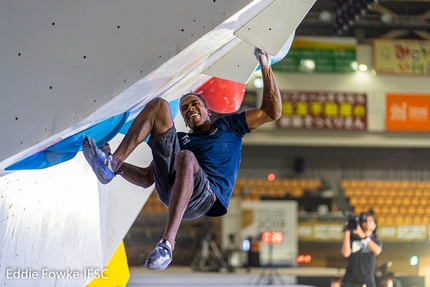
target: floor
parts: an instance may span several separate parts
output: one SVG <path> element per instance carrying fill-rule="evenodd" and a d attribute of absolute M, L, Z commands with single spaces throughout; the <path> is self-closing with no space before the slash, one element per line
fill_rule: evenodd
<path fill-rule="evenodd" d="M 310 286 L 321 287 L 313 285 L 301 285 L 297 284 L 297 276 L 317 276 L 338 277 L 342 275 L 344 271 L 340 269 L 330 268 L 253 268 L 249 270 L 242 268 L 237 269 L 233 272 L 229 272 L 222 270 L 219 272 L 198 272 L 194 271 L 189 267 L 176 267 L 172 266 L 163 271 L 150 271 L 142 267 L 130 267 L 130 278 L 127 287 L 170 286 L 184 287 L 195 286 L 222 286 L 226 287 L 231 286 L 239 287 L 261 285 L 274 285 L 312 287 Z"/>

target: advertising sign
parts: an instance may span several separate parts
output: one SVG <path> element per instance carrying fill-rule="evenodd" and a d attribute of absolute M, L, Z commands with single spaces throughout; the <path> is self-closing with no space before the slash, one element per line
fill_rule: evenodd
<path fill-rule="evenodd" d="M 342 223 L 338 222 L 317 223 L 301 222 L 298 227 L 299 241 L 340 242 L 343 240 Z M 424 225 L 379 225 L 377 235 L 380 240 L 394 242 L 403 242 L 412 241 L 416 242 L 423 241 L 428 241 L 428 226 Z"/>
<path fill-rule="evenodd" d="M 337 130 L 367 130 L 367 95 L 364 93 L 348 92 L 326 91 L 281 91 L 282 102 L 282 116 L 277 122 L 278 127 L 284 129 L 305 129 L 312 130 L 316 129 Z"/>
<path fill-rule="evenodd" d="M 374 65 L 375 71 L 380 73 L 399 74 L 422 75 L 430 75 L 430 41 L 422 40 L 412 40 L 390 39 L 378 39 L 373 41 Z"/>
<path fill-rule="evenodd" d="M 298 251 L 297 230 L 297 201 L 291 201 L 265 200 L 263 201 L 243 201 L 241 205 L 242 213 L 242 217 L 241 238 L 255 237 L 262 240 L 260 255 L 260 264 L 265 265 L 269 263 L 269 258 L 273 258 L 273 265 L 296 266 L 296 259 Z M 268 244 L 263 242 L 264 237 L 263 234 L 270 234 L 272 239 L 276 239 L 276 244 L 272 243 L 273 254 L 269 254 L 270 249 Z"/>
<path fill-rule="evenodd" d="M 303 37 L 296 37 L 293 42 L 288 54 L 281 60 L 272 66 L 272 69 L 277 72 L 332 73 L 346 73 L 355 72 L 353 63 L 356 61 L 356 40 L 352 38 L 340 40 L 331 38 Z"/>
<path fill-rule="evenodd" d="M 386 94 L 386 130 L 391 131 L 430 131 L 430 117 L 429 113 L 430 107 L 430 94 L 400 94 Z"/>

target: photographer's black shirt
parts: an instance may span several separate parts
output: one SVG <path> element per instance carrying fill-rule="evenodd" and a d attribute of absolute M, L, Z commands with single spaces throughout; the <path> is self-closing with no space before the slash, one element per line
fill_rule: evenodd
<path fill-rule="evenodd" d="M 374 276 L 374 270 L 376 263 L 376 257 L 374 253 L 370 250 L 368 246 L 362 243 L 360 238 L 355 234 L 351 233 L 350 241 L 351 243 L 351 255 L 347 259 L 348 262 L 346 271 L 343 280 L 345 282 L 357 284 L 364 284 L 368 287 L 376 286 Z M 372 236 L 372 240 L 379 246 L 382 246 L 382 242 Z"/>

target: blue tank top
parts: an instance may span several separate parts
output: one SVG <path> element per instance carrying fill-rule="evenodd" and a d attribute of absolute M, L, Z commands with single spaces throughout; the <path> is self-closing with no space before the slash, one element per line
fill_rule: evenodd
<path fill-rule="evenodd" d="M 224 116 L 214 121 L 209 131 L 197 134 L 180 132 L 177 133 L 179 139 L 181 150 L 189 150 L 193 152 L 197 159 L 201 168 L 207 175 L 211 188 L 215 193 L 218 199 L 227 211 L 230 200 L 239 168 L 241 160 L 242 139 L 245 134 L 250 132 L 249 128 L 246 122 L 245 112 Z"/>

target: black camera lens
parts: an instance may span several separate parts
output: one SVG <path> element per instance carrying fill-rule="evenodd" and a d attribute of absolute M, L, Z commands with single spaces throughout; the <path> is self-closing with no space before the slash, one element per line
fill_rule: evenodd
<path fill-rule="evenodd" d="M 359 216 L 358 216 L 354 214 L 350 214 L 347 219 L 346 224 L 348 230 L 353 230 L 357 229 L 357 228 L 359 224 Z"/>

